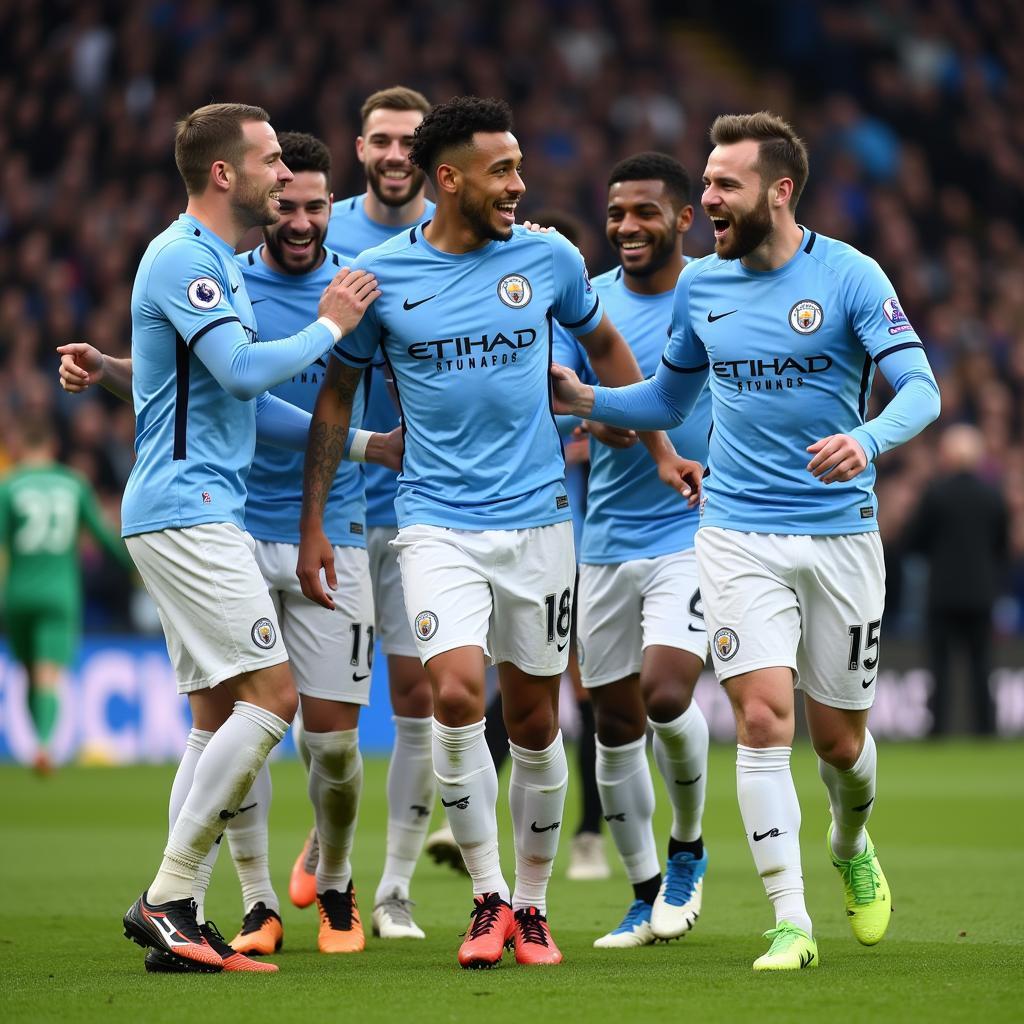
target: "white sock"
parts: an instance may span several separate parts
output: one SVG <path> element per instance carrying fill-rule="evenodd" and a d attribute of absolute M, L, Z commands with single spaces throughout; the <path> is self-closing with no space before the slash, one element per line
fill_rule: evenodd
<path fill-rule="evenodd" d="M 311 762 L 311 754 L 306 743 L 305 738 L 306 734 L 300 706 L 293 721 L 292 726 L 293 740 L 296 750 L 303 762 L 308 773 Z"/>
<path fill-rule="evenodd" d="M 696 701 L 692 700 L 687 710 L 673 721 L 662 723 L 648 720 L 654 733 L 653 748 L 656 762 L 664 780 L 673 809 L 672 838 L 682 842 L 694 842 L 702 835 L 702 817 L 706 794 L 709 735 L 707 722 Z"/>
<path fill-rule="evenodd" d="M 432 752 L 434 770 L 448 821 L 472 879 L 474 895 L 495 892 L 505 901 L 510 900 L 510 890 L 502 875 L 499 858 L 496 807 L 498 788 L 497 774 L 484 738 L 485 720 L 462 727 L 446 727 L 434 718 Z"/>
<path fill-rule="evenodd" d="M 605 819 L 631 884 L 643 883 L 661 873 L 653 829 L 655 796 L 646 749 L 646 736 L 617 747 L 609 747 L 596 740 L 596 779 Z"/>
<path fill-rule="evenodd" d="M 266 761 L 257 775 L 252 787 L 240 805 L 236 816 L 230 820 L 225 830 L 231 854 L 242 890 L 243 916 L 258 902 L 263 902 L 267 908 L 280 913 L 280 904 L 270 880 L 268 842 L 268 824 L 272 793 L 272 784 L 269 765 Z"/>
<path fill-rule="evenodd" d="M 322 733 L 305 732 L 305 741 L 311 755 L 309 774 L 309 794 L 314 807 L 319 844 L 319 859 L 316 872 L 316 890 L 319 895 L 329 890 L 345 892 L 351 879 L 350 853 L 356 828 L 358 809 L 363 779 L 363 763 L 358 747 L 358 729 Z"/>
<path fill-rule="evenodd" d="M 231 714 L 208 742 L 196 763 L 193 782 L 181 807 L 167 843 L 162 864 L 149 890 L 149 902 L 158 903 L 191 897 L 199 868 L 251 786 L 257 773 L 271 751 L 287 731 L 288 723 L 269 711 L 247 702 L 237 701 Z"/>
<path fill-rule="evenodd" d="M 509 742 L 512 764 L 509 788 L 509 803 L 512 817 L 516 863 L 516 883 L 511 902 L 514 910 L 535 906 L 541 914 L 547 914 L 546 893 L 558 845 L 568 782 L 568 768 L 560 730 L 551 744 L 543 750 L 534 751 Z"/>
<path fill-rule="evenodd" d="M 740 810 L 753 858 L 775 912 L 776 924 L 785 919 L 810 934 L 812 927 L 805 905 L 799 841 L 801 813 L 790 769 L 791 747 L 754 748 L 738 745 L 737 750 L 737 791 Z"/>
<path fill-rule="evenodd" d="M 197 762 L 214 734 L 213 732 L 192 728 L 186 742 L 186 746 L 173 782 L 169 802 L 168 815 L 169 821 L 168 836 L 172 831 L 193 782 Z M 198 868 L 195 881 L 192 888 L 192 894 L 197 906 L 197 919 L 200 924 L 205 921 L 204 910 L 205 894 L 212 876 L 213 867 L 220 849 L 220 836 Z"/>
<path fill-rule="evenodd" d="M 398 891 L 399 898 L 408 898 L 411 879 L 426 838 L 437 789 L 432 762 L 432 718 L 416 718 L 393 716 L 395 739 L 387 777 L 388 815 L 386 858 L 382 876 L 375 895 L 375 905 Z"/>
<path fill-rule="evenodd" d="M 866 847 L 865 826 L 871 812 L 875 795 L 877 756 L 876 745 L 870 732 L 866 731 L 864 745 L 856 763 L 849 770 L 840 770 L 819 759 L 819 773 L 828 790 L 833 822 L 831 841 L 833 853 L 841 860 L 849 860 L 863 852 Z"/>

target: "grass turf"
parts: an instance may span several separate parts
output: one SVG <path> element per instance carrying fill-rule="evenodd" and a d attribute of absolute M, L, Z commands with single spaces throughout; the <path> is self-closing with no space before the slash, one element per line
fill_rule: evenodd
<path fill-rule="evenodd" d="M 153 874 L 165 836 L 165 808 L 173 767 L 69 768 L 44 781 L 13 765 L 0 767 L 0 989 L 3 1020 L 12 1021 L 316 1021 L 341 1017 L 353 1021 L 514 1021 L 539 1014 L 546 1022 L 681 1019 L 851 1022 L 1021 1020 L 1024 993 L 1024 823 L 1023 743 L 882 746 L 880 799 L 870 827 L 894 895 L 896 912 L 886 940 L 876 948 L 859 947 L 846 925 L 839 880 L 824 851 L 827 805 L 810 750 L 798 745 L 793 766 L 804 812 L 803 849 L 807 894 L 821 954 L 820 970 L 755 976 L 749 965 L 768 945 L 759 935 L 772 921 L 740 824 L 734 791 L 733 748 L 712 748 L 705 830 L 710 859 L 702 916 L 694 932 L 680 941 L 631 951 L 594 950 L 591 941 L 617 924 L 631 896 L 609 840 L 605 843 L 614 866 L 610 882 L 570 883 L 564 878 L 577 795 L 573 788 L 549 903 L 554 934 L 566 958 L 561 968 L 519 968 L 509 953 L 498 971 L 462 972 L 453 959 L 470 905 L 467 880 L 424 859 L 414 880 L 415 918 L 428 934 L 426 942 L 369 940 L 363 955 L 326 957 L 316 953 L 316 912 L 295 910 L 287 901 L 287 875 L 310 821 L 301 769 L 294 761 L 274 764 L 275 800 L 271 820 L 271 861 L 275 884 L 284 902 L 285 943 L 278 975 L 152 976 L 142 972 L 143 951 L 121 937 L 120 916 Z M 384 849 L 386 763 L 369 758 L 353 866 L 367 930 Z M 240 919 L 238 889 L 226 850 L 217 866 L 206 911 L 230 939 Z M 667 838 L 666 801 L 659 793 L 658 842 Z M 511 842 L 505 826 L 502 839 L 507 875 L 511 880 Z"/>

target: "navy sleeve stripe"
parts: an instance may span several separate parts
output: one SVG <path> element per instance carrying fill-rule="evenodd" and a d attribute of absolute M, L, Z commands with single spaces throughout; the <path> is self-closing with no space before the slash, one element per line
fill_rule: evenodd
<path fill-rule="evenodd" d="M 686 373 L 686 374 L 703 372 L 708 370 L 709 366 L 708 362 L 696 367 L 684 367 L 676 365 L 671 362 L 663 355 L 662 362 L 668 369 L 678 373 Z"/>
<path fill-rule="evenodd" d="M 187 418 L 189 395 L 190 352 L 189 347 L 181 336 L 176 336 L 176 358 L 175 362 L 176 384 L 173 445 L 172 460 L 177 461 L 185 460 L 187 456 Z"/>
<path fill-rule="evenodd" d="M 353 355 L 344 350 L 339 344 L 336 344 L 333 350 L 334 354 L 342 356 L 345 359 L 363 366 L 368 365 L 372 363 L 373 357 L 365 358 Z"/>
<path fill-rule="evenodd" d="M 583 326 L 593 318 L 600 305 L 600 297 L 595 297 L 594 305 L 586 316 L 577 322 L 561 325 L 567 329 L 572 330 Z"/>
<path fill-rule="evenodd" d="M 924 349 L 923 343 L 918 342 L 907 342 L 893 346 L 884 350 L 873 357 L 876 364 L 889 355 L 903 350 L 915 348 Z"/>
<path fill-rule="evenodd" d="M 192 347 L 207 333 L 215 328 L 228 323 L 235 322 L 240 323 L 238 316 L 226 316 L 218 319 L 204 325 L 192 338 L 188 345 Z"/>

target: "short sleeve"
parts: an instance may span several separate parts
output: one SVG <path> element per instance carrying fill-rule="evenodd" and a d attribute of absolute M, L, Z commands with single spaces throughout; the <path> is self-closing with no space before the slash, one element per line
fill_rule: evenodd
<path fill-rule="evenodd" d="M 676 285 L 673 303 L 672 317 L 668 335 L 668 340 L 662 359 L 663 364 L 670 370 L 683 373 L 705 372 L 709 364 L 707 353 L 703 343 L 697 334 L 693 331 L 689 307 L 689 289 L 695 272 L 691 269 L 693 265 L 689 264 L 683 271 Z"/>
<path fill-rule="evenodd" d="M 576 336 L 583 336 L 596 328 L 600 322 L 600 300 L 591 282 L 581 252 L 557 232 L 546 237 L 551 246 L 554 280 L 554 301 L 552 311 L 556 320 Z"/>
<path fill-rule="evenodd" d="M 230 301 L 232 285 L 220 260 L 204 245 L 183 238 L 169 243 L 155 257 L 151 266 L 148 284 L 149 299 L 161 312 L 190 347 L 209 331 L 223 324 L 240 321 Z"/>
<path fill-rule="evenodd" d="M 332 354 L 340 361 L 350 366 L 361 369 L 368 368 L 373 363 L 383 332 L 379 317 L 378 309 L 379 299 L 367 308 L 355 330 L 344 336 L 334 347 Z M 369 269 L 361 256 L 351 262 L 351 269 Z M 376 267 L 373 272 L 379 275 Z"/>
<path fill-rule="evenodd" d="M 876 261 L 852 250 L 849 260 L 843 268 L 841 278 L 846 309 L 852 329 L 869 355 L 877 362 L 892 352 L 912 347 L 923 348 L 921 341 L 902 308 L 891 283 Z"/>

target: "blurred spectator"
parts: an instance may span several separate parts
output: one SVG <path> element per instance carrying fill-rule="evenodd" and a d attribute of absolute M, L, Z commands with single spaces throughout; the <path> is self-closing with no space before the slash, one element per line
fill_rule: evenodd
<path fill-rule="evenodd" d="M 985 437 L 978 429 L 964 424 L 948 428 L 941 436 L 939 451 L 940 475 L 931 482 L 909 524 L 905 540 L 907 549 L 924 555 L 929 565 L 927 636 L 934 688 L 932 696 L 933 734 L 963 731 L 963 723 L 952 722 L 952 665 L 957 654 L 966 655 L 976 732 L 994 733 L 993 704 L 989 690 L 992 637 L 992 611 L 1005 570 L 1008 541 L 1007 506 L 1000 492 L 980 477 L 979 469 L 985 454 Z"/>

